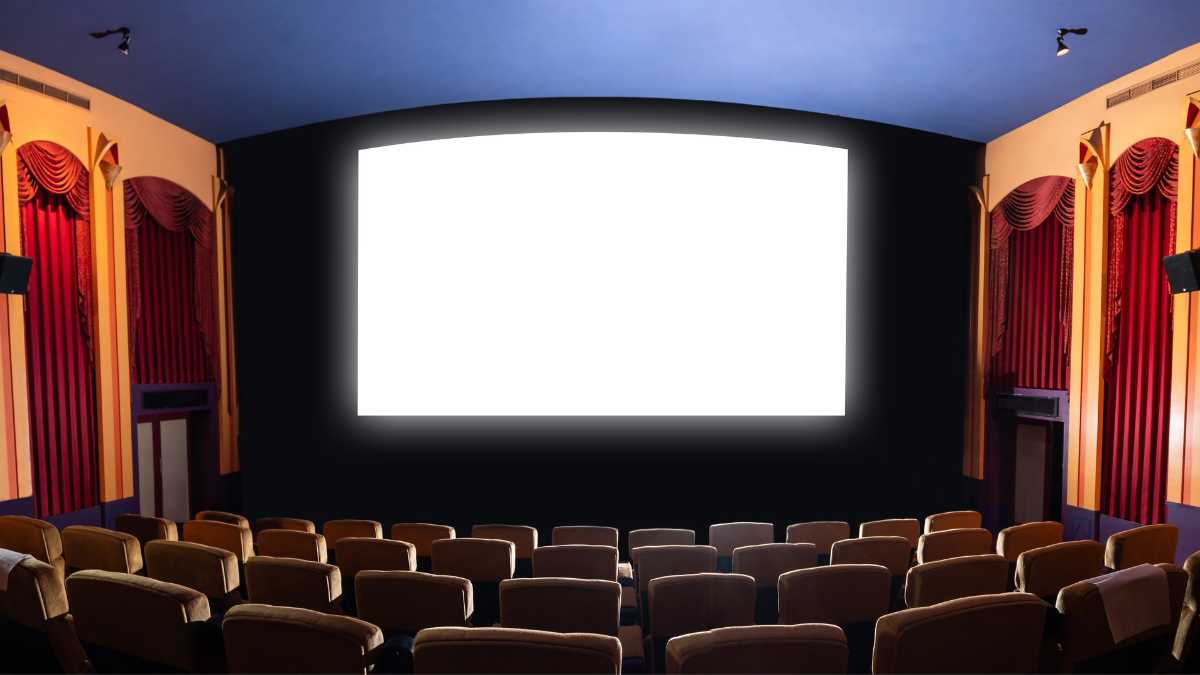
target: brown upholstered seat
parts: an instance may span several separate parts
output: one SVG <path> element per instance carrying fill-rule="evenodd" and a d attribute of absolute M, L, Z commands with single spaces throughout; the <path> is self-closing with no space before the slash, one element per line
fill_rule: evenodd
<path fill-rule="evenodd" d="M 1003 557 L 995 554 L 956 557 L 916 565 L 908 570 L 905 587 L 905 599 L 907 607 L 923 607 L 958 598 L 980 595 L 1002 593 L 1007 590 L 1009 564 Z"/>
<path fill-rule="evenodd" d="M 78 640 L 72 618 L 68 612 L 67 596 L 61 574 L 54 566 L 33 558 L 25 558 L 8 573 L 6 590 L 0 591 L 0 652 L 3 664 L 0 668 L 6 672 L 84 672 L 86 659 Z"/>
<path fill-rule="evenodd" d="M 183 540 L 224 549 L 233 553 L 241 564 L 254 555 L 252 531 L 234 524 L 216 520 L 194 520 L 183 523 Z"/>
<path fill-rule="evenodd" d="M 869 672 L 870 667 L 876 619 L 888 612 L 891 601 L 893 575 L 885 566 L 874 564 L 836 564 L 793 571 L 781 575 L 779 581 L 779 624 L 826 623 L 837 625 L 843 629 L 846 635 L 852 672 Z"/>
<path fill-rule="evenodd" d="M 687 545 L 694 545 L 696 537 L 695 530 L 674 528 L 646 528 L 629 531 L 628 536 L 628 547 L 631 557 L 634 549 L 644 546 Z"/>
<path fill-rule="evenodd" d="M 325 522 L 322 527 L 322 532 L 329 548 L 336 551 L 337 542 L 346 537 L 359 537 L 382 538 L 382 524 L 377 521 L 356 519 L 339 519 Z"/>
<path fill-rule="evenodd" d="M 826 559 L 830 556 L 833 543 L 850 537 L 850 528 L 848 523 L 843 521 L 816 521 L 789 525 L 786 532 L 786 543 L 809 543 L 814 545 L 818 554 Z"/>
<path fill-rule="evenodd" d="M 159 540 L 176 541 L 180 540 L 177 524 L 169 519 L 129 513 L 118 515 L 115 530 L 133 535 L 143 547 L 149 542 Z"/>
<path fill-rule="evenodd" d="M 226 615 L 222 623 L 226 656 L 230 673 L 368 673 L 373 666 L 378 648 L 383 644 L 383 635 L 379 628 L 365 621 L 345 616 L 332 615 L 299 608 L 270 606 L 259 604 L 244 604 L 233 608 Z"/>
<path fill-rule="evenodd" d="M 732 572 L 749 575 L 756 580 L 756 623 L 772 624 L 776 623 L 778 612 L 778 597 L 777 592 L 779 577 L 789 571 L 813 567 L 818 564 L 818 549 L 813 543 L 771 543 L 739 547 L 734 550 Z"/>
<path fill-rule="evenodd" d="M 326 541 L 322 535 L 299 530 L 275 529 L 268 529 L 259 532 L 256 544 L 257 555 L 291 558 L 323 563 L 328 562 L 328 555 Z"/>
<path fill-rule="evenodd" d="M 1200 672 L 1200 609 L 1200 550 L 1187 557 L 1183 569 L 1187 576 L 1184 599 L 1179 623 L 1173 645 L 1173 655 L 1182 666 L 1182 672 Z"/>
<path fill-rule="evenodd" d="M 533 552 L 538 546 L 538 533 L 534 527 L 522 525 L 486 524 L 472 526 L 471 538 L 494 539 L 508 541 L 513 543 L 515 547 L 515 564 L 514 575 L 520 577 L 528 577 L 532 575 L 532 560 Z"/>
<path fill-rule="evenodd" d="M 142 570 L 143 564 L 141 545 L 133 535 L 98 527 L 77 525 L 66 527 L 61 534 L 64 558 L 68 569 L 74 570 L 87 569 L 96 569 L 133 574 Z"/>
<path fill-rule="evenodd" d="M 409 542 L 390 539 L 379 539 L 367 537 L 347 537 L 339 541 L 337 549 L 337 566 L 340 568 L 344 582 L 351 583 L 357 574 L 365 570 L 400 571 L 416 571 L 417 548 Z"/>
<path fill-rule="evenodd" d="M 616 637 L 592 634 L 566 634 L 543 631 L 503 628 L 458 628 L 438 627 L 420 631 L 414 643 L 414 672 L 420 674 L 460 673 L 533 674 L 560 673 L 566 675 L 573 674 L 620 673 L 622 657 L 621 644 Z"/>
<path fill-rule="evenodd" d="M 392 526 L 390 532 L 390 539 L 404 541 L 414 544 L 418 558 L 428 558 L 432 556 L 432 545 L 434 541 L 441 539 L 452 539 L 456 537 L 456 531 L 452 526 L 424 523 L 397 523 Z"/>
<path fill-rule="evenodd" d="M 893 576 L 903 576 L 907 571 L 911 558 L 911 551 L 907 538 L 896 536 L 870 536 L 838 541 L 833 546 L 830 560 L 830 564 L 876 564 L 885 566 Z"/>
<path fill-rule="evenodd" d="M 1018 556 L 1015 574 L 1015 587 L 1020 591 L 1034 594 L 1052 604 L 1062 588 L 1083 580 L 1104 574 L 1104 546 L 1096 541 L 1083 540 L 1063 542 L 1028 550 Z"/>
<path fill-rule="evenodd" d="M 708 534 L 709 544 L 717 549 L 718 556 L 724 558 L 731 558 L 734 549 L 744 546 L 774 542 L 774 527 L 773 523 L 757 522 L 731 522 L 710 525 Z"/>
<path fill-rule="evenodd" d="M 1063 524 L 1055 521 L 1040 521 L 1020 524 L 1009 527 L 1000 531 L 996 540 L 996 552 L 1011 563 L 1015 563 L 1021 554 L 1030 550 L 1062 542 L 1063 534 Z"/>
<path fill-rule="evenodd" d="M 560 577 L 617 581 L 617 548 L 612 546 L 583 544 L 541 546 L 533 552 L 533 577 Z"/>
<path fill-rule="evenodd" d="M 1141 564 L 1174 563 L 1179 533 L 1178 526 L 1167 524 L 1158 524 L 1138 527 L 1111 535 L 1107 542 L 1105 552 L 1105 566 L 1113 570 L 1125 569 Z"/>
<path fill-rule="evenodd" d="M 255 522 L 255 532 L 261 532 L 267 530 L 289 530 L 312 533 L 317 533 L 315 522 L 306 519 L 287 517 L 266 517 L 260 518 Z"/>
<path fill-rule="evenodd" d="M 477 625 L 488 626 L 499 620 L 499 582 L 513 577 L 516 562 L 515 545 L 509 541 L 494 539 L 468 538 L 437 540 L 433 544 L 432 566 L 434 573 L 456 576 L 468 579 L 472 582 L 475 593 L 475 615 L 472 621 Z"/>
<path fill-rule="evenodd" d="M 716 572 L 718 558 L 716 549 L 711 546 L 695 545 L 659 545 L 655 546 L 642 546 L 632 549 L 632 557 L 637 573 L 637 605 L 640 609 L 642 630 L 649 632 L 648 595 L 649 583 L 654 579 L 662 576 L 708 572 Z"/>
<path fill-rule="evenodd" d="M 171 668 L 191 672 L 212 672 L 221 668 L 220 633 L 209 623 L 210 611 L 207 599 L 202 593 L 186 587 L 141 576 L 97 570 L 84 570 L 73 574 L 66 580 L 66 591 L 79 636 L 98 672 L 120 672 L 148 667 Z M 130 668 L 131 661 L 140 667 Z"/>
<path fill-rule="evenodd" d="M 187 587 L 202 593 L 209 598 L 210 606 L 223 608 L 235 599 L 241 580 L 237 558 L 233 553 L 224 549 L 191 542 L 159 540 L 150 542 L 145 547 L 144 554 L 147 577 Z"/>
<path fill-rule="evenodd" d="M 500 583 L 501 624 L 505 627 L 533 629 L 566 633 L 593 633 L 618 636 L 621 593 L 621 586 L 614 580 L 545 577 L 533 579 L 510 579 Z"/>
<path fill-rule="evenodd" d="M 363 570 L 355 578 L 358 616 L 378 626 L 388 635 L 414 635 L 421 629 L 437 626 L 466 626 L 474 610 L 472 583 L 467 578 L 410 571 Z"/>
<path fill-rule="evenodd" d="M 574 545 L 579 544 L 618 547 L 619 533 L 616 528 L 601 526 L 557 526 L 552 529 L 551 545 Z"/>
<path fill-rule="evenodd" d="M 980 528 L 956 528 L 958 529 L 940 530 L 922 535 L 918 542 L 917 553 L 917 563 L 925 563 L 959 556 L 988 554 L 993 552 L 992 534 L 987 530 Z"/>
<path fill-rule="evenodd" d="M 0 547 L 30 555 L 53 566 L 63 575 L 65 567 L 61 537 L 57 528 L 49 522 L 25 516 L 9 515 L 0 517 Z"/>
<path fill-rule="evenodd" d="M 1046 604 L 1033 595 L 1021 593 L 1004 593 L 952 600 L 927 607 L 908 609 L 883 616 L 877 621 L 873 666 L 873 673 L 1029 673 L 1038 672 L 1047 608 Z"/>
<path fill-rule="evenodd" d="M 241 515 L 228 512 L 212 510 L 204 510 L 196 513 L 194 520 L 205 521 L 216 521 L 231 524 L 249 530 L 250 526 L 248 519 Z"/>
<path fill-rule="evenodd" d="M 842 629 L 834 625 L 814 623 L 797 625 L 770 625 L 727 627 L 692 633 L 672 638 L 666 645 L 666 672 L 685 674 L 745 673 L 784 674 L 825 673 L 845 673 L 847 666 L 847 641 Z"/>
<path fill-rule="evenodd" d="M 337 567 L 329 564 L 290 558 L 280 558 L 265 556 L 255 556 L 245 563 L 247 596 L 250 602 L 255 603 L 304 608 L 324 612 L 334 611 L 338 608 L 342 593 L 341 574 Z"/>
<path fill-rule="evenodd" d="M 720 627 L 754 625 L 755 580 L 745 574 L 701 573 L 664 576 L 653 579 L 649 584 L 648 602 L 650 621 L 647 640 L 652 672 L 665 664 L 665 649 L 667 641 L 676 636 Z"/>
<path fill-rule="evenodd" d="M 921 524 L 916 518 L 897 518 L 871 521 L 861 523 L 859 527 L 859 537 L 881 536 L 902 536 L 909 540 L 913 551 L 917 547 L 921 533 Z"/>
<path fill-rule="evenodd" d="M 935 514 L 926 517 L 924 524 L 924 534 L 952 529 L 973 529 L 982 527 L 982 514 L 976 511 L 966 510 L 952 511 Z"/>

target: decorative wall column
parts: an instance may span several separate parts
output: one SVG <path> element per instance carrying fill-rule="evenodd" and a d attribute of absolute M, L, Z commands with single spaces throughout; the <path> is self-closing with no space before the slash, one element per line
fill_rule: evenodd
<path fill-rule="evenodd" d="M 1109 166 L 1109 125 L 1103 124 L 1081 135 L 1078 144 L 1078 162 L 1079 176 L 1076 188 L 1072 289 L 1072 331 L 1071 335 L 1067 464 L 1067 504 L 1095 511 L 1099 509 L 1101 473 L 1101 426 L 1103 414 L 1103 369 L 1105 354 L 1104 323 L 1107 279 Z"/>
<path fill-rule="evenodd" d="M 123 191 L 116 188 L 120 169 L 118 142 L 95 129 L 88 128 L 88 157 L 91 185 L 91 216 L 95 304 L 93 331 L 96 355 L 97 402 L 99 407 L 101 472 L 101 501 L 109 501 L 133 497 L 132 421 L 129 370 L 128 304 L 126 274 Z"/>
<path fill-rule="evenodd" d="M 990 352 L 989 347 L 987 293 L 990 232 L 989 203 L 989 176 L 983 175 L 979 186 L 971 186 L 973 220 L 972 237 L 972 267 L 970 320 L 968 336 L 969 354 L 968 358 L 966 396 L 966 415 L 964 423 L 963 474 L 974 479 L 983 479 L 986 423 L 986 370 Z"/>
<path fill-rule="evenodd" d="M 1166 500 L 1170 502 L 1200 506 L 1200 416 L 1200 299 L 1200 294 L 1190 293 L 1173 296 L 1173 321 L 1171 414 L 1168 456 Z M 1182 253 L 1200 245 L 1200 225 L 1195 218 L 1200 192 L 1197 155 L 1200 148 L 1200 91 L 1184 98 L 1183 139 L 1180 143 L 1176 238 L 1176 251 Z"/>
<path fill-rule="evenodd" d="M 17 295 L 0 295 L 0 501 L 32 496 L 32 482 L 28 404 L 28 387 L 24 324 L 24 297 Z M 6 101 L 0 98 L 0 251 L 17 255 L 21 254 L 21 234 L 18 199 L 16 153 L 18 143 L 14 142 L 9 107 Z"/>
<path fill-rule="evenodd" d="M 221 176 L 213 176 L 214 247 L 217 260 L 216 298 L 218 325 L 218 337 L 216 346 L 219 352 L 218 417 L 220 442 L 219 469 L 222 475 L 240 470 L 240 458 L 238 446 L 239 418 L 236 376 L 236 361 L 234 335 L 232 274 L 230 232 L 230 201 L 233 189 Z M 223 156 L 219 155 L 218 168 L 223 175 Z"/>

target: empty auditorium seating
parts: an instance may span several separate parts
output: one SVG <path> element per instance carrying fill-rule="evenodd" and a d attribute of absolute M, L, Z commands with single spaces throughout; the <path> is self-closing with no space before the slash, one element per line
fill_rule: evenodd
<path fill-rule="evenodd" d="M 459 628 L 439 627 L 420 631 L 414 643 L 414 672 L 420 674 L 486 673 L 509 674 L 547 674 L 552 673 L 575 674 L 620 673 L 622 653 L 619 640 L 614 636 L 591 634 L 566 634 L 542 631 L 502 628 Z"/>
<path fill-rule="evenodd" d="M 996 552 L 1011 563 L 1015 563 L 1021 554 L 1029 550 L 1062 542 L 1063 534 L 1063 524 L 1055 521 L 1042 521 L 1019 524 L 1000 530 L 996 540 Z"/>
<path fill-rule="evenodd" d="M 709 525 L 708 544 L 718 549 L 718 570 L 723 571 L 731 571 L 733 549 L 743 546 L 774 542 L 774 527 L 773 523 L 753 522 L 732 522 Z"/>
<path fill-rule="evenodd" d="M 1200 550 L 1188 556 L 1183 568 L 1187 576 L 1185 592 L 1181 614 L 1173 646 L 1173 655 L 1181 667 L 1182 672 L 1200 672 L 1200 609 Z"/>
<path fill-rule="evenodd" d="M 917 563 L 924 563 L 958 556 L 987 554 L 993 552 L 991 532 L 981 528 L 956 528 L 945 530 L 938 530 L 921 535 L 917 549 Z"/>
<path fill-rule="evenodd" d="M 379 628 L 365 621 L 345 616 L 332 615 L 299 608 L 270 606 L 259 604 L 242 604 L 230 610 L 221 623 L 229 673 L 367 673 L 372 669 L 379 648 L 383 643 L 383 635 Z"/>
<path fill-rule="evenodd" d="M 793 571 L 781 575 L 779 582 L 779 624 L 828 623 L 841 627 L 846 635 L 849 652 L 849 671 L 857 673 L 870 672 L 875 623 L 879 617 L 887 613 L 891 603 L 893 575 L 886 567 L 876 564 L 837 564 Z"/>
<path fill-rule="evenodd" d="M 715 547 L 699 545 L 656 545 L 654 546 L 641 546 L 632 550 L 632 556 L 636 571 L 638 596 L 638 605 L 641 615 L 641 624 L 645 633 L 650 631 L 650 623 L 648 612 L 648 595 L 650 582 L 662 576 L 709 572 L 717 572 L 717 552 Z"/>
<path fill-rule="evenodd" d="M 1047 609 L 1046 604 L 1033 595 L 1021 593 L 1005 593 L 956 599 L 930 606 L 903 610 L 881 617 L 877 623 L 872 669 L 875 673 L 1038 673 Z"/>
<path fill-rule="evenodd" d="M 694 545 L 696 537 L 695 530 L 674 528 L 648 528 L 633 530 L 628 533 L 628 541 L 627 545 L 631 556 L 634 549 L 644 546 L 685 545 Z"/>
<path fill-rule="evenodd" d="M 341 574 L 337 567 L 331 564 L 288 558 L 278 558 L 266 556 L 255 556 L 245 563 L 247 598 L 253 603 L 305 608 L 323 612 L 338 611 L 342 593 Z"/>
<path fill-rule="evenodd" d="M 250 526 L 248 519 L 241 515 L 222 511 L 211 510 L 201 511 L 196 513 L 194 520 L 205 521 L 214 521 L 228 523 L 249 530 Z"/>
<path fill-rule="evenodd" d="M 495 539 L 508 541 L 514 543 L 516 559 L 514 576 L 521 577 L 528 577 L 532 575 L 532 560 L 533 552 L 538 546 L 538 534 L 536 528 L 521 525 L 485 524 L 473 526 L 471 532 L 473 538 Z"/>
<path fill-rule="evenodd" d="M 222 614 L 240 598 L 241 577 L 237 558 L 233 553 L 224 549 L 191 542 L 159 540 L 147 543 L 144 553 L 146 575 L 151 578 L 187 587 L 202 593 L 208 598 L 211 613 Z"/>
<path fill-rule="evenodd" d="M 745 574 L 701 573 L 664 576 L 653 579 L 649 584 L 648 603 L 650 620 L 646 642 L 646 650 L 652 672 L 659 672 L 665 663 L 666 644 L 672 638 L 694 632 L 729 626 L 746 626 L 754 624 L 755 600 L 755 581 Z"/>
<path fill-rule="evenodd" d="M 618 547 L 619 533 L 616 528 L 601 526 L 556 526 L 551 531 L 551 545 L 572 545 L 576 544 L 595 545 Z"/>
<path fill-rule="evenodd" d="M 432 566 L 435 574 L 457 576 L 470 580 L 473 584 L 475 613 L 472 622 L 478 626 L 490 626 L 499 620 L 499 582 L 513 577 L 515 568 L 515 545 L 510 541 L 494 539 L 474 538 L 457 538 L 434 541 L 432 552 Z"/>
<path fill-rule="evenodd" d="M 750 576 L 756 580 L 756 622 L 766 624 L 775 623 L 778 615 L 778 602 L 777 589 L 780 576 L 788 571 L 813 567 L 818 564 L 817 547 L 811 543 L 770 543 L 739 547 L 733 551 L 733 572 Z"/>
<path fill-rule="evenodd" d="M 668 641 L 666 649 L 666 672 L 683 674 L 748 673 L 780 674 L 813 673 L 845 673 L 847 666 L 847 643 L 844 633 L 836 626 L 825 624 L 803 624 L 782 626 L 747 626 L 718 628 L 675 637 Z"/>
<path fill-rule="evenodd" d="M 64 558 L 68 572 L 83 569 L 95 569 L 133 574 L 141 571 L 143 567 L 141 545 L 133 535 L 99 527 L 74 525 L 66 527 L 61 534 Z"/>
<path fill-rule="evenodd" d="M 1034 594 L 1052 605 L 1061 589 L 1074 583 L 1104 574 L 1104 545 L 1092 540 L 1062 542 L 1028 550 L 1018 556 L 1015 574 L 1015 585 L 1018 591 Z"/>
<path fill-rule="evenodd" d="M 28 554 L 55 567 L 61 576 L 65 573 L 65 563 L 60 532 L 51 523 L 26 516 L 9 515 L 0 517 L 0 548 Z"/>
<path fill-rule="evenodd" d="M 214 520 L 194 520 L 183 523 L 182 530 L 183 540 L 224 549 L 233 553 L 240 563 L 245 563 L 254 553 L 252 532 L 248 529 L 222 521 Z"/>
<path fill-rule="evenodd" d="M 273 529 L 290 530 L 312 533 L 316 534 L 316 527 L 314 522 L 306 519 L 287 517 L 264 517 L 255 521 L 255 531 L 260 532 Z"/>
<path fill-rule="evenodd" d="M 612 580 L 545 577 L 532 579 L 510 579 L 500 583 L 501 625 L 511 628 L 522 628 L 569 633 L 576 632 L 618 635 L 621 586 Z"/>
<path fill-rule="evenodd" d="M 352 591 L 355 587 L 355 577 L 360 571 L 367 570 L 400 571 L 415 571 L 417 567 L 416 547 L 411 543 L 389 539 L 379 539 L 368 537 L 347 537 L 340 540 L 337 547 L 337 565 L 341 572 L 343 586 L 345 590 L 342 601 L 343 609 L 349 614 L 356 614 L 356 595 Z"/>
<path fill-rule="evenodd" d="M 910 559 L 909 540 L 898 536 L 869 536 L 838 541 L 833 545 L 830 564 L 877 564 L 886 567 L 894 577 L 902 577 L 908 570 Z"/>
<path fill-rule="evenodd" d="M 1009 567 L 1008 561 L 998 554 L 979 555 L 955 557 L 916 565 L 908 570 L 905 586 L 905 602 L 907 607 L 921 607 L 968 596 L 1002 593 L 1008 589 Z"/>
<path fill-rule="evenodd" d="M 273 529 L 259 531 L 256 543 L 256 554 L 267 556 L 292 558 L 324 563 L 328 561 L 327 547 L 325 538 L 321 535 L 300 530 Z"/>
<path fill-rule="evenodd" d="M 935 514 L 926 517 L 924 524 L 924 534 L 952 529 L 973 529 L 982 527 L 982 514 L 976 511 L 962 510 L 964 511 L 952 511 Z"/>
<path fill-rule="evenodd" d="M 921 523 L 915 518 L 896 518 L 871 521 L 861 523 L 859 527 L 859 537 L 880 536 L 900 536 L 908 539 L 914 552 L 917 547 L 921 533 Z"/>
<path fill-rule="evenodd" d="M 1105 552 L 1105 566 L 1113 570 L 1121 570 L 1141 564 L 1174 563 L 1179 531 L 1176 526 L 1168 524 L 1157 524 L 1138 527 L 1111 535 L 1107 542 Z"/>
<path fill-rule="evenodd" d="M 848 523 L 843 521 L 815 521 L 804 523 L 797 523 L 788 526 L 785 539 L 786 543 L 809 543 L 814 545 L 818 554 L 820 562 L 827 563 L 830 557 L 833 543 L 850 537 L 850 528 Z"/>
<path fill-rule="evenodd" d="M 614 546 L 585 544 L 558 544 L 539 548 L 533 551 L 533 577 L 562 577 L 616 581 L 617 577 L 617 550 Z"/>
<path fill-rule="evenodd" d="M 97 672 L 160 672 L 164 669 L 189 672 L 215 672 L 223 669 L 220 631 L 218 625 L 209 621 L 210 611 L 207 600 L 202 593 L 186 587 L 141 576 L 97 570 L 85 570 L 72 574 L 66 581 L 67 594 L 79 637 Z"/>
<path fill-rule="evenodd" d="M 359 617 L 380 627 L 388 637 L 395 635 L 414 635 L 421 629 L 436 626 L 466 626 L 474 611 L 472 582 L 461 577 L 420 572 L 363 570 L 355 578 L 355 591 Z"/>
<path fill-rule="evenodd" d="M 336 561 L 336 552 L 337 544 L 342 538 L 355 537 L 382 538 L 382 524 L 375 520 L 352 519 L 339 519 L 325 522 L 322 527 L 322 533 L 326 540 L 327 547 L 333 554 L 331 560 Z"/>
<path fill-rule="evenodd" d="M 178 528 L 175 522 L 168 519 L 129 513 L 118 515 L 115 530 L 133 535 L 143 547 L 150 541 L 161 540 L 175 541 L 179 540 Z"/>
<path fill-rule="evenodd" d="M 425 523 L 397 523 L 392 526 L 390 532 L 390 539 L 408 542 L 415 546 L 417 558 L 417 570 L 427 572 L 431 571 L 432 543 L 440 539 L 453 539 L 456 535 L 455 529 L 449 526 Z"/>
<path fill-rule="evenodd" d="M 69 609 L 63 580 L 60 572 L 53 566 L 30 556 L 15 565 L 7 575 L 5 587 L 0 592 L 0 670 L 7 672 L 85 672 L 86 655 L 82 652 Z"/>

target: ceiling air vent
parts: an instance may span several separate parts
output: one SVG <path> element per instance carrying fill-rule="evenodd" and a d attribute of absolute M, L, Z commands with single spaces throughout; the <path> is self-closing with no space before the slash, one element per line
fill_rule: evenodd
<path fill-rule="evenodd" d="M 1175 82 L 1200 73 L 1200 60 L 1195 60 L 1175 70 L 1167 72 L 1124 89 L 1106 98 L 1106 108 L 1110 108 Z"/>
<path fill-rule="evenodd" d="M 32 78 L 18 74 L 8 70 L 0 69 L 0 81 L 11 83 L 82 108 L 90 110 L 90 100 Z"/>

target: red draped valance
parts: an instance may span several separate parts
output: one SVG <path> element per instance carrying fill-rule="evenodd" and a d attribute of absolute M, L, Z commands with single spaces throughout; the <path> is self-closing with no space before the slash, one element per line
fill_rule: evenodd
<path fill-rule="evenodd" d="M 50 193 L 64 195 L 71 207 L 81 218 L 86 219 L 90 212 L 88 170 L 80 160 L 64 147 L 49 141 L 33 141 L 18 147 L 18 198 L 21 203 L 31 201 L 40 189 Z"/>

